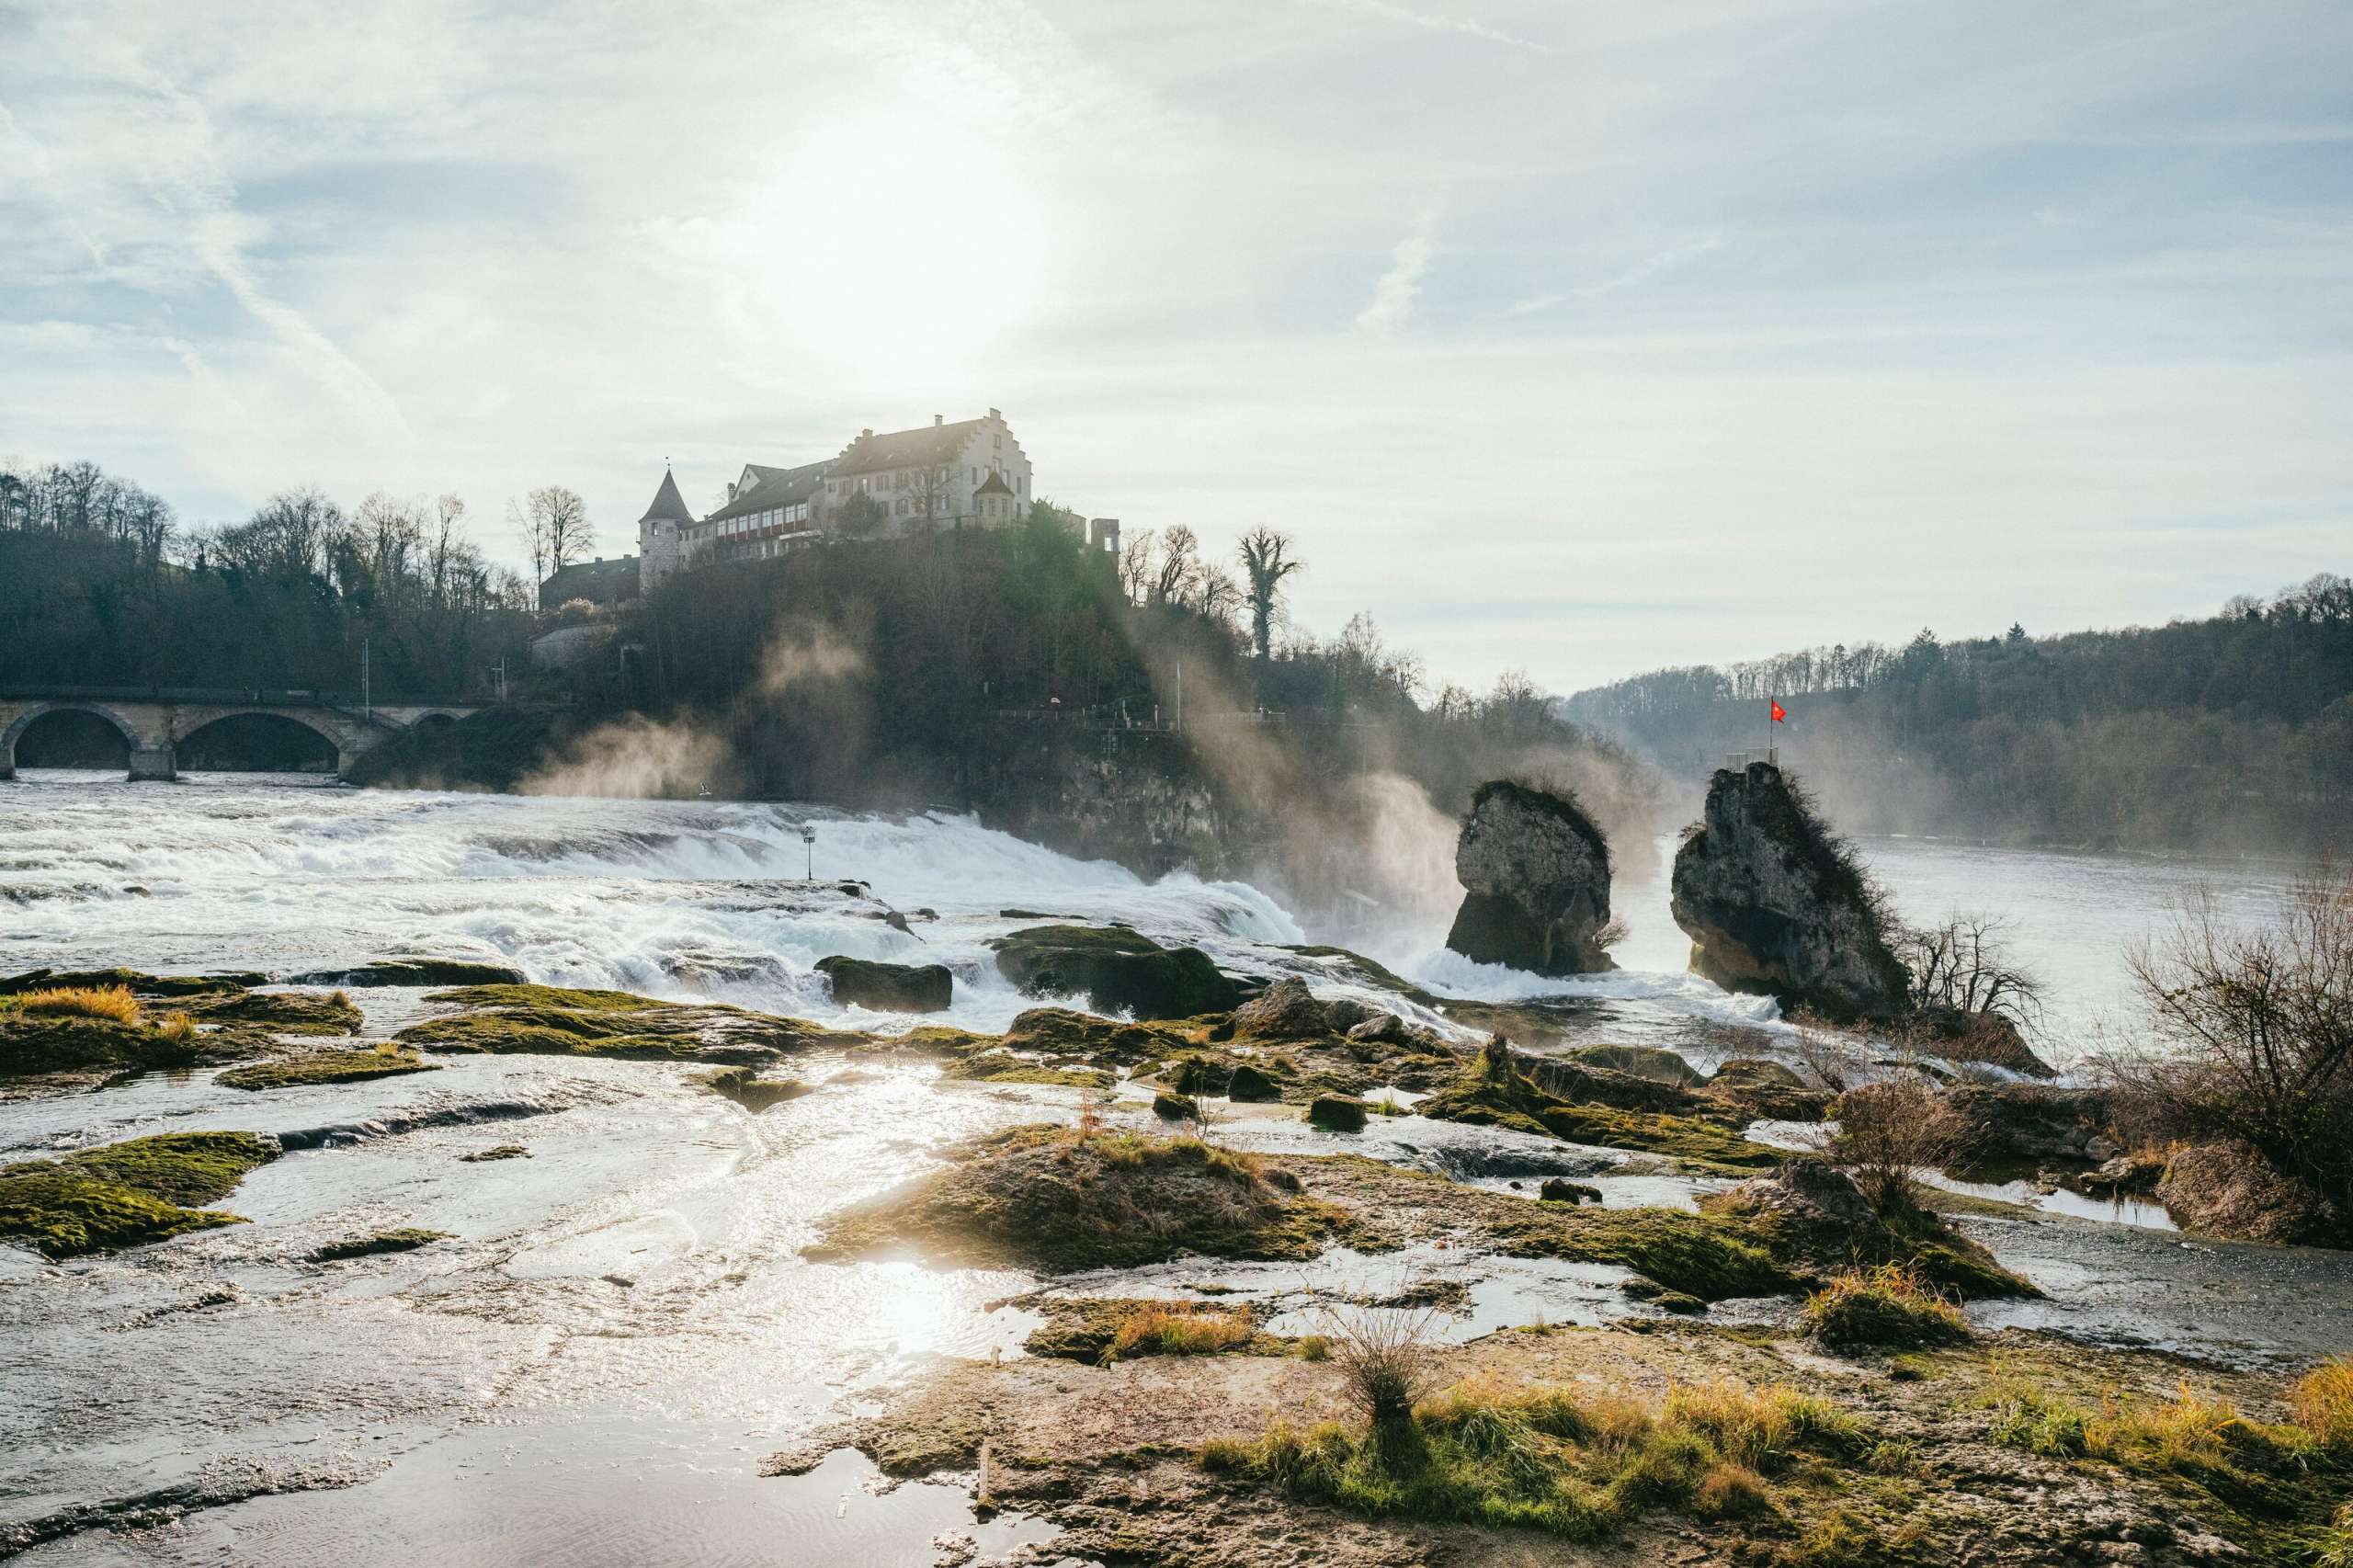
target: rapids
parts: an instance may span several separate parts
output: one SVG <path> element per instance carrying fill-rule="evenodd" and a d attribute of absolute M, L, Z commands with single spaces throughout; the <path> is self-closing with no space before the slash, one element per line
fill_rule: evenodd
<path fill-rule="evenodd" d="M 794 1063 L 816 1092 L 758 1115 L 707 1091 L 676 1063 L 530 1057 L 449 1058 L 437 1073 L 250 1095 L 220 1086 L 209 1073 L 155 1074 L 94 1094 L 0 1105 L 0 1162 L 162 1131 L 244 1128 L 284 1136 L 290 1153 L 251 1175 L 225 1206 L 254 1221 L 59 1267 L 0 1248 L 0 1546 L 38 1562 L 919 1562 L 958 1538 L 988 1555 L 1051 1538 L 1036 1520 L 976 1518 L 957 1485 L 881 1486 L 870 1464 L 845 1449 L 800 1478 L 761 1479 L 759 1461 L 859 1410 L 935 1355 L 1016 1355 L 1038 1315 L 1015 1303 L 1039 1282 L 1018 1272 L 801 1260 L 825 1213 L 930 1168 L 946 1144 L 992 1128 L 1076 1115 L 1074 1091 L 941 1082 L 933 1067 L 815 1056 Z M 404 953 L 503 961 L 542 982 L 725 1000 L 873 1029 L 904 1023 L 834 1007 L 813 964 L 826 954 L 948 963 L 958 974 L 952 1022 L 997 1030 L 1028 1003 L 995 975 L 986 940 L 1042 915 L 1124 921 L 1255 974 L 1304 973 L 1319 991 L 1399 1001 L 1290 949 L 1332 936 L 1254 887 L 1076 861 L 949 815 L 885 820 L 777 805 L 361 792 L 291 779 L 213 776 L 171 788 L 39 772 L 0 790 L 0 973 L 41 966 L 325 971 Z M 2336 1347 L 2350 1272 L 2340 1255 L 2193 1245 L 2154 1229 L 2055 1213 L 1971 1224 L 2053 1299 L 1981 1316 L 2249 1361 L 2283 1361 Z M 2116 1005 L 2115 935 L 2154 918 L 2190 873 L 2131 864 L 1874 843 L 1870 856 L 1912 913 L 1960 903 L 2007 911 L 2080 1017 Z M 1439 949 L 1441 928 L 1369 943 L 1374 958 L 1441 995 L 1552 999 L 1571 1038 L 1658 1039 L 1704 1060 L 1738 1028 L 1748 1050 L 1780 1028 L 1768 1001 L 1729 996 L 1688 974 L 1659 884 L 1624 890 L 1635 932 L 1621 972 L 1568 984 L 1470 964 Z M 1613 1153 L 1400 1115 L 1351 1138 L 1244 1113 L 1219 1129 L 1238 1148 L 1356 1151 L 1498 1187 L 1572 1173 L 1618 1203 L 1687 1203 L 1701 1184 Z M 1419 1261 L 1466 1284 L 1458 1336 L 1519 1321 L 1601 1322 L 1633 1312 L 1608 1268 L 1518 1264 L 1456 1252 Z M 1300 1267 L 1188 1264 L 1063 1282 L 1063 1290 L 1140 1295 L 1214 1279 L 1302 1312 L 1319 1290 L 1363 1288 L 1350 1254 Z M 420 1251 L 323 1267 L 307 1259 L 324 1243 L 398 1224 L 454 1233 Z M 377 1038 L 427 1010 L 416 988 L 354 990 Z M 1721 1306 L 1725 1318 L 1787 1316 L 1787 1301 Z M 473 1165 L 460 1156 L 508 1142 L 531 1156 Z M 876 898 L 913 917 L 906 933 L 874 917 Z"/>

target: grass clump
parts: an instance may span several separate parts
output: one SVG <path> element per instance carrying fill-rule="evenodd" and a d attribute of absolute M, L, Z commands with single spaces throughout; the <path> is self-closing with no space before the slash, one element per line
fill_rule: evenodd
<path fill-rule="evenodd" d="M 188 1004 L 188 1011 L 198 1018 L 211 1023 L 252 1025 L 274 1034 L 351 1036 L 364 1028 L 364 1016 L 343 990 L 325 994 L 295 991 L 222 993 L 194 997 Z"/>
<path fill-rule="evenodd" d="M 1302 1196 L 1296 1176 L 1255 1156 L 1218 1148 L 1197 1140 L 1033 1126 L 1008 1130 L 958 1147 L 948 1167 L 836 1215 L 810 1256 L 838 1258 L 907 1248 L 939 1260 L 1008 1263 L 1058 1271 L 1140 1265 L 1191 1252 L 1218 1256 L 1280 1260 L 1311 1257 L 1335 1240 L 1365 1240 L 1352 1218 L 1333 1205 Z"/>
<path fill-rule="evenodd" d="M 359 1257 L 412 1251 L 443 1239 L 449 1239 L 451 1233 L 412 1227 L 400 1227 L 330 1244 L 313 1252 L 308 1258 L 311 1262 L 324 1264 Z"/>
<path fill-rule="evenodd" d="M 229 1069 L 215 1080 L 224 1086 L 252 1091 L 295 1086 L 347 1083 L 392 1075 L 438 1070 L 437 1064 L 425 1062 L 417 1053 L 386 1041 L 378 1049 L 324 1051 L 271 1060 Z"/>
<path fill-rule="evenodd" d="M 0 1167 L 0 1243 L 28 1246 L 54 1260 L 156 1242 L 192 1231 L 244 1222 L 241 1216 L 200 1208 L 228 1196 L 248 1172 L 278 1155 L 277 1145 L 243 1131 L 161 1134 L 88 1150 L 54 1161 L 28 1162 Z"/>
<path fill-rule="evenodd" d="M 1536 1530 L 1582 1543 L 1602 1542 L 1644 1509 L 1673 1507 L 1705 1520 L 1752 1517 L 1779 1511 L 1770 1480 L 1806 1450 L 1844 1457 L 1855 1452 L 1860 1428 L 1823 1402 L 1781 1388 L 1754 1391 L 1728 1383 L 1675 1390 L 1656 1412 L 1622 1397 L 1581 1398 L 1560 1387 L 1511 1388 L 1480 1381 L 1455 1386 L 1400 1415 L 1351 1426 L 1328 1422 L 1302 1431 L 1279 1421 L 1256 1444 L 1226 1442 L 1205 1446 L 1199 1457 L 1204 1469 L 1372 1517 Z"/>
<path fill-rule="evenodd" d="M 22 994 L 12 1002 L 14 1009 L 28 1016 L 74 1017 L 109 1021 L 127 1027 L 137 1027 L 142 1020 L 142 1006 L 128 986 L 119 983 L 103 986 L 74 986 L 44 988 Z"/>
<path fill-rule="evenodd" d="M 2353 1454 L 2353 1357 L 2336 1357 L 2318 1366 L 2300 1379 L 2292 1390 L 2290 1403 L 2296 1421 L 2321 1447 Z"/>
<path fill-rule="evenodd" d="M 1840 1350 L 1891 1347 L 1913 1349 L 1959 1343 L 1971 1337 L 1967 1321 L 1954 1306 L 1925 1284 L 1914 1267 L 1899 1264 L 1839 1271 L 1807 1299 L 1802 1317 L 1809 1333 L 1824 1346 Z"/>
<path fill-rule="evenodd" d="M 1282 1344 L 1260 1334 L 1247 1307 L 1222 1308 L 1200 1301 L 1130 1299 L 1073 1299 L 1041 1303 L 1050 1320 L 1024 1343 L 1030 1354 L 1108 1365 L 1120 1359 L 1156 1355 L 1206 1355 L 1232 1351 L 1265 1354 L 1278 1353 Z"/>

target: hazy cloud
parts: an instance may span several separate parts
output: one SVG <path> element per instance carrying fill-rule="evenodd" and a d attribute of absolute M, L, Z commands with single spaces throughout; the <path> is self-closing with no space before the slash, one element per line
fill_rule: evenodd
<path fill-rule="evenodd" d="M 1358 329 L 1377 334 L 1392 333 L 1404 324 L 1429 267 L 1434 251 L 1434 221 L 1427 217 L 1395 247 L 1391 266 L 1379 280 L 1370 301 L 1354 321 Z"/>

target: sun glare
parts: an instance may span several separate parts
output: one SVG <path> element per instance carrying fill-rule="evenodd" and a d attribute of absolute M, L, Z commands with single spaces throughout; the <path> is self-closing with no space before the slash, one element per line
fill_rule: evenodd
<path fill-rule="evenodd" d="M 1038 203 L 989 139 L 949 121 L 894 114 L 832 123 L 796 145 L 762 199 L 760 255 L 782 323 L 802 347 L 881 371 L 923 376 L 962 361 L 1027 313 L 1035 299 L 1044 251 Z"/>

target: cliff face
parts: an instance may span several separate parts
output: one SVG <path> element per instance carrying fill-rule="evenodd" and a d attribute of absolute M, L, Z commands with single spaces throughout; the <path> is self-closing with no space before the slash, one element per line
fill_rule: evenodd
<path fill-rule="evenodd" d="M 1176 736 L 1123 732 L 1112 750 L 1102 733 L 1090 731 L 1081 735 L 1045 734 L 998 758 L 974 784 L 972 801 L 985 824 L 1078 858 L 1112 859 L 1148 878 L 1188 867 L 1206 876 L 1231 871 L 1230 858 L 1245 836 L 1231 807 L 1221 801 Z"/>
<path fill-rule="evenodd" d="M 1446 941 L 1449 948 L 1478 961 L 1505 964 L 1548 975 L 1574 975 L 1616 968 L 1596 938 L 1609 918 L 1610 867 L 1604 837 L 1574 802 L 1550 793 L 1499 780 L 1480 787 L 1458 839 L 1455 869 L 1467 892 Z"/>
<path fill-rule="evenodd" d="M 1775 767 L 1756 762 L 1740 773 L 1721 769 L 1711 779 L 1701 824 L 1677 855 L 1671 883 L 1673 918 L 1693 941 L 1689 969 L 1730 990 L 1775 995 L 1785 1007 L 1805 1006 L 1837 1022 L 1893 1018 L 1905 1008 L 1909 977 L 1883 938 L 1868 887 Z"/>

